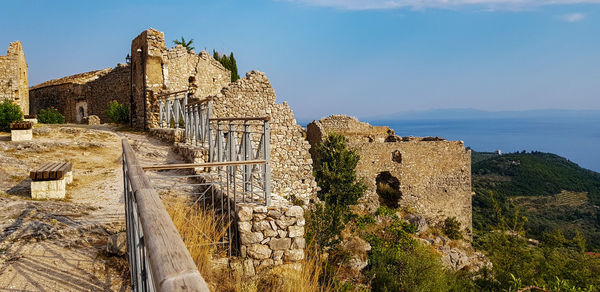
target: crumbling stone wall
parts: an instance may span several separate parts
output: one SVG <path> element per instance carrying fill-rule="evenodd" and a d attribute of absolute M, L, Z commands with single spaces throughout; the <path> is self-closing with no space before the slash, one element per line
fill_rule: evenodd
<path fill-rule="evenodd" d="M 24 114 L 29 114 L 29 101 L 28 68 L 22 44 L 18 41 L 10 43 L 6 56 L 0 56 L 0 101 L 7 99 L 11 100 L 20 106 Z"/>
<path fill-rule="evenodd" d="M 272 188 L 273 192 L 287 198 L 293 195 L 297 198 L 306 201 L 316 194 L 316 184 L 312 172 L 312 160 L 309 152 L 310 146 L 306 140 L 303 128 L 297 124 L 292 111 L 286 101 L 280 104 L 276 103 L 276 96 L 270 82 L 264 73 L 256 71 L 252 71 L 247 73 L 245 78 L 240 79 L 223 88 L 220 93 L 213 97 L 213 116 L 221 118 L 232 117 L 270 117 L 271 139 L 271 156 Z"/>
<path fill-rule="evenodd" d="M 397 137 L 389 127 L 374 127 L 347 116 L 333 116 L 309 124 L 307 128 L 307 136 L 312 146 L 316 147 L 329 133 L 338 133 L 346 136 L 350 146 L 358 151 L 361 157 L 356 170 L 357 176 L 367 184 L 368 189 L 361 201 L 362 212 L 373 212 L 379 207 L 380 199 L 377 193 L 377 177 L 388 176 L 398 180 L 401 198 L 398 202 L 399 208 L 407 212 L 424 216 L 430 225 L 438 225 L 448 217 L 456 217 L 467 234 L 471 233 L 472 224 L 471 155 L 470 150 L 466 150 L 462 141 L 446 141 L 440 138 L 431 138 Z"/>

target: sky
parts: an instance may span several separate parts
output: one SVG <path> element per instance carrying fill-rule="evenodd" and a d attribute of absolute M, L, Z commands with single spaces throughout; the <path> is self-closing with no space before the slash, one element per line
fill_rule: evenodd
<path fill-rule="evenodd" d="M 3 9 L 0 13 L 0 54 L 15 40 L 22 41 L 29 66 L 30 86 L 55 78 L 114 66 L 125 61 L 132 39 L 150 26 L 164 32 L 169 45 L 182 36 L 193 39 L 196 50 L 235 52 L 241 77 L 249 70 L 265 71 L 275 88 L 279 102 L 288 101 L 298 120 L 316 119 L 333 114 L 347 114 L 360 117 L 371 117 L 406 111 L 455 108 L 470 108 L 492 111 L 546 109 L 600 109 L 600 0 L 296 0 L 218 1 L 49 1 L 1 0 Z"/>

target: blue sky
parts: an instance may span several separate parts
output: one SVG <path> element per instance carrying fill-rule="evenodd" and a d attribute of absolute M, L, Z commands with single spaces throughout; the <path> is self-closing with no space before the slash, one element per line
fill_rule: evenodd
<path fill-rule="evenodd" d="M 572 109 L 600 109 L 600 0 L 371 0 L 328 0 L 266 1 L 4 1 L 0 19 L 0 54 L 14 40 L 22 40 L 29 65 L 30 85 L 72 74 L 114 66 L 124 61 L 132 39 L 143 30 L 152 27 L 164 32 L 169 43 L 179 37 L 193 38 L 197 49 L 235 52 L 241 76 L 253 69 L 264 71 L 272 82 L 280 101 L 288 101 L 300 120 L 314 119 L 331 114 L 345 114 L 368 117 L 405 111 L 447 108 L 473 108 L 487 110 Z"/>

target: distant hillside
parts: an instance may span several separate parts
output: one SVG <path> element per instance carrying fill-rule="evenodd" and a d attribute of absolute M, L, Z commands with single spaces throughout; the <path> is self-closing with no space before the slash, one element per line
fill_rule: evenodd
<path fill-rule="evenodd" d="M 544 233 L 558 229 L 571 236 L 578 230 L 584 235 L 590 248 L 600 249 L 600 174 L 580 167 L 576 164 L 564 158 L 554 154 L 538 152 L 497 155 L 473 151 L 472 177 L 473 181 L 473 188 L 476 194 L 473 200 L 473 226 L 476 231 L 484 231 L 495 224 L 493 199 L 501 209 L 508 213 L 518 209 L 522 216 L 526 216 L 528 220 L 525 227 L 529 237 L 541 239 Z"/>

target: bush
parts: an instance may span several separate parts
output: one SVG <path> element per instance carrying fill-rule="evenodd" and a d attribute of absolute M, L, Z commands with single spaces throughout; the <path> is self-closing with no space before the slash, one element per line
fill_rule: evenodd
<path fill-rule="evenodd" d="M 5 99 L 0 105 L 0 131 L 9 131 L 9 126 L 11 122 L 18 121 L 22 121 L 23 117 L 23 114 L 20 107 L 8 99 Z"/>
<path fill-rule="evenodd" d="M 112 122 L 117 123 L 128 123 L 129 121 L 129 108 L 128 106 L 124 104 L 120 104 L 116 101 L 112 101 L 109 105 L 108 109 L 105 112 L 108 117 Z"/>
<path fill-rule="evenodd" d="M 449 238 L 454 240 L 461 239 L 462 239 L 462 235 L 460 229 L 460 222 L 457 221 L 455 217 L 450 217 L 445 219 L 443 229 L 443 233 Z"/>
<path fill-rule="evenodd" d="M 38 121 L 39 123 L 48 124 L 64 124 L 65 122 L 65 117 L 59 112 L 55 109 L 53 108 L 50 108 L 46 109 L 42 109 L 38 115 Z"/>

